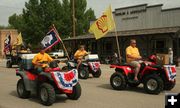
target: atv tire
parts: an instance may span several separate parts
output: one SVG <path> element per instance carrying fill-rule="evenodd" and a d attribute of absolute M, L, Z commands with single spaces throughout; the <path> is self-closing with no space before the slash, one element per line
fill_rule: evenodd
<path fill-rule="evenodd" d="M 101 69 L 99 68 L 96 72 L 92 71 L 92 73 L 93 77 L 98 78 L 101 76 Z"/>
<path fill-rule="evenodd" d="M 78 68 L 78 77 L 81 79 L 87 79 L 89 76 L 89 72 L 88 67 L 82 66 L 82 68 L 81 66 L 79 70 Z"/>
<path fill-rule="evenodd" d="M 23 99 L 29 98 L 30 94 L 30 91 L 27 91 L 25 88 L 24 82 L 23 79 L 19 79 L 17 83 L 17 90 L 18 96 L 21 98 L 25 98 Z"/>
<path fill-rule="evenodd" d="M 73 88 L 73 92 L 72 93 L 68 93 L 66 94 L 69 99 L 75 100 L 79 99 L 79 98 L 81 95 L 81 87 L 79 83 L 77 83 Z"/>
<path fill-rule="evenodd" d="M 8 68 L 12 68 L 12 64 L 11 61 L 7 61 L 6 66 Z"/>
<path fill-rule="evenodd" d="M 176 84 L 176 80 L 173 82 L 168 82 L 164 84 L 164 90 L 168 90 L 168 91 L 174 88 L 175 84 Z"/>
<path fill-rule="evenodd" d="M 43 105 L 49 106 L 53 104 L 54 103 L 56 98 L 55 91 L 52 85 L 51 85 L 47 83 L 44 83 L 40 85 L 39 92 L 39 96 L 41 101 Z"/>
<path fill-rule="evenodd" d="M 164 87 L 162 78 L 159 76 L 155 74 L 147 76 L 146 76 L 144 80 L 144 88 L 147 93 L 152 94 L 158 94 L 162 91 Z"/>
<path fill-rule="evenodd" d="M 123 74 L 119 72 L 116 72 L 112 74 L 110 79 L 110 83 L 113 88 L 113 89 L 118 90 L 124 90 L 127 86 L 126 80 L 124 75 Z"/>

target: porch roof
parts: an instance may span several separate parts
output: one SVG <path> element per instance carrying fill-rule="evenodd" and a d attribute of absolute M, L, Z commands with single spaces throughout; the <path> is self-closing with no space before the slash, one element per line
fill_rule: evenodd
<path fill-rule="evenodd" d="M 157 28 L 147 29 L 135 30 L 119 31 L 117 33 L 118 37 L 123 36 L 133 36 L 142 35 L 157 34 L 171 33 L 175 33 L 179 31 L 180 31 L 180 27 L 166 27 L 162 28 Z M 95 39 L 94 35 L 92 34 L 85 34 L 87 35 L 82 35 L 75 37 L 74 37 L 63 39 L 64 41 L 73 40 L 89 39 Z M 107 38 L 111 37 L 115 37 L 115 33 L 113 32 L 108 33 L 106 36 L 103 37 Z"/>

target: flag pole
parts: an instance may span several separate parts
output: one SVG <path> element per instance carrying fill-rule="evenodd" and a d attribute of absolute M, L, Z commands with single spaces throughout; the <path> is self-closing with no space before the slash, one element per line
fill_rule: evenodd
<path fill-rule="evenodd" d="M 64 49 L 67 56 L 68 60 L 70 60 L 70 58 L 66 48 L 62 40 L 61 41 L 63 48 Z M 53 23 L 53 28 L 55 29 L 59 36 L 59 34 L 57 30 L 54 25 Z"/>
<path fill-rule="evenodd" d="M 118 53 L 119 58 L 119 62 L 121 65 L 121 55 L 119 43 L 117 31 L 116 24 L 114 22 L 114 24 L 115 30 L 114 28 L 115 33 L 116 41 Z M 113 20 L 114 20 L 114 16 L 112 15 Z M 111 7 L 111 6 L 110 5 L 110 7 Z"/>
<path fill-rule="evenodd" d="M 121 63 L 121 55 L 120 50 L 118 37 L 117 32 L 116 25 L 115 27 L 115 31 L 116 41 L 118 51 L 119 61 L 120 65 Z"/>

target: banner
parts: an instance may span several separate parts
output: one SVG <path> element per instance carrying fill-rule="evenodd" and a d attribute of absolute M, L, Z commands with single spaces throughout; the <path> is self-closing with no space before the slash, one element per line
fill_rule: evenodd
<path fill-rule="evenodd" d="M 41 42 L 41 43 L 43 46 L 45 50 L 46 50 L 52 47 L 61 41 L 61 40 L 58 33 L 54 27 L 53 29 L 51 29 L 43 39 Z"/>
<path fill-rule="evenodd" d="M 60 71 L 51 72 L 51 74 L 55 82 L 59 89 L 64 91 L 66 93 L 72 93 L 73 89 L 73 85 L 74 86 L 77 84 L 78 80 L 78 73 L 77 69 L 72 69 L 74 70 L 71 70 L 67 72 L 58 72 Z"/>
<path fill-rule="evenodd" d="M 96 20 L 90 27 L 89 32 L 94 34 L 96 39 L 99 39 L 106 35 L 107 33 L 115 28 L 115 24 L 112 13 L 111 6 L 109 6 L 107 10 L 106 8 L 106 10 L 101 17 Z"/>
<path fill-rule="evenodd" d="M 17 41 L 16 45 L 23 45 L 23 41 L 21 31 L 17 37 Z"/>
<path fill-rule="evenodd" d="M 100 66 L 100 62 L 88 62 L 89 65 L 91 69 L 95 72 L 97 72 L 99 70 Z"/>

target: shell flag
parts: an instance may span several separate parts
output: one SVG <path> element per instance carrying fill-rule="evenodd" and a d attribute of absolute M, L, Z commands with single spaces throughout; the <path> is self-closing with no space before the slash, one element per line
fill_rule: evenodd
<path fill-rule="evenodd" d="M 23 43 L 23 41 L 22 36 L 21 31 L 17 37 L 17 41 L 16 45 L 22 45 Z"/>
<path fill-rule="evenodd" d="M 111 6 L 109 6 L 107 10 L 103 13 L 103 15 L 94 22 L 90 27 L 89 31 L 90 33 L 94 33 L 96 39 L 99 39 L 105 35 L 110 31 L 114 29 L 115 28 L 115 24 L 112 13 L 111 8 Z"/>

